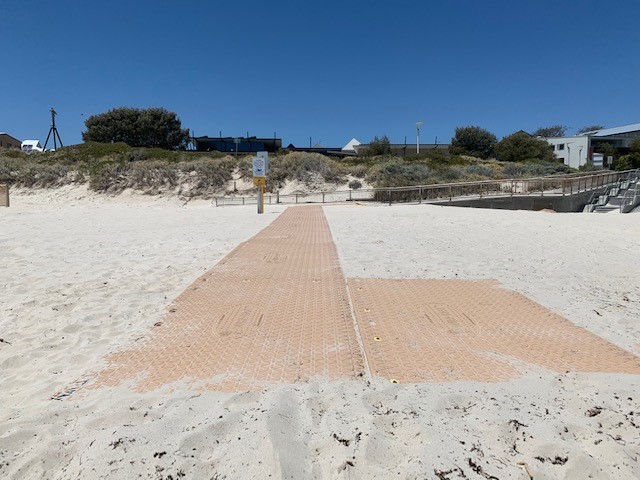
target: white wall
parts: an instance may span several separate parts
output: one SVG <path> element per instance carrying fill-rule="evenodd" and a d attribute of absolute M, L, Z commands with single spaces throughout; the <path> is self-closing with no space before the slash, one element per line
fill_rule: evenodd
<path fill-rule="evenodd" d="M 576 168 L 587 163 L 589 151 L 590 138 L 586 136 L 577 136 L 573 137 L 549 138 L 544 139 L 554 147 L 554 153 L 558 159 L 562 159 L 565 164 L 571 167 Z"/>

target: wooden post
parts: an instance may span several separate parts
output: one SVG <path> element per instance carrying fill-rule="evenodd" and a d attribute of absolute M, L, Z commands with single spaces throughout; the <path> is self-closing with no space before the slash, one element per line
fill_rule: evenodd
<path fill-rule="evenodd" d="M 10 206 L 9 185 L 7 184 L 0 184 L 0 206 L 8 207 Z"/>

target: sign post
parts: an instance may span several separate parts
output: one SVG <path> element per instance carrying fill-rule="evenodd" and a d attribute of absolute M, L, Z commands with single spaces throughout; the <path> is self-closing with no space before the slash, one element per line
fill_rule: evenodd
<path fill-rule="evenodd" d="M 257 152 L 257 156 L 253 158 L 253 181 L 254 185 L 258 186 L 257 209 L 258 214 L 264 214 L 264 192 L 266 184 L 266 175 L 268 167 L 268 152 Z"/>

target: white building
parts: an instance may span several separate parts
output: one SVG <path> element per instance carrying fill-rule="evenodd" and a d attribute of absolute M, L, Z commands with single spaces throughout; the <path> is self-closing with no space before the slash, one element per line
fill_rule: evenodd
<path fill-rule="evenodd" d="M 352 138 L 341 150 L 342 152 L 355 153 L 355 146 L 361 145 L 361 142 L 354 138 Z"/>
<path fill-rule="evenodd" d="M 37 140 L 24 140 L 21 144 L 21 150 L 26 153 L 30 153 L 34 151 L 40 152 L 44 151 L 39 141 Z"/>
<path fill-rule="evenodd" d="M 545 138 L 554 148 L 554 153 L 558 159 L 562 159 L 564 163 L 575 169 L 594 159 L 594 153 L 602 144 L 607 143 L 616 149 L 621 154 L 629 153 L 628 151 L 634 141 L 640 139 L 640 123 L 611 128 L 607 128 L 583 133 L 572 137 L 565 137 Z"/>
<path fill-rule="evenodd" d="M 562 160 L 567 165 L 576 169 L 580 166 L 586 164 L 589 158 L 590 138 L 587 136 L 581 136 L 547 138 L 544 139 L 554 147 L 554 153 L 557 158 Z"/>

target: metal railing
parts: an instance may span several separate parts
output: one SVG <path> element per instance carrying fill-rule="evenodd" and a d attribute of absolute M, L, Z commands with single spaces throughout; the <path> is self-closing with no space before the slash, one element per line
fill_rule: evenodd
<path fill-rule="evenodd" d="M 429 202 L 469 198 L 481 198 L 491 196 L 553 195 L 564 196 L 602 188 L 627 178 L 632 171 L 615 172 L 611 171 L 595 172 L 520 179 L 506 179 L 410 186 L 322 192 L 282 194 L 278 192 L 264 195 L 265 204 L 334 203 L 343 202 L 371 201 L 388 203 Z M 215 197 L 212 201 L 216 206 L 237 205 L 249 205 L 257 203 L 257 196 L 229 196 Z"/>
<path fill-rule="evenodd" d="M 635 182 L 635 187 L 627 189 L 622 199 L 620 206 L 620 213 L 626 213 L 630 212 L 640 205 L 640 176 L 637 170 L 635 177 L 631 182 Z"/>

